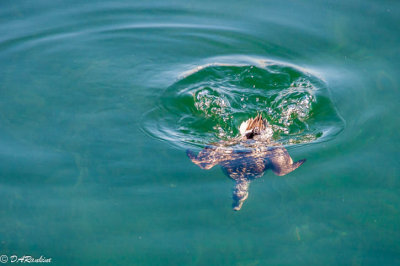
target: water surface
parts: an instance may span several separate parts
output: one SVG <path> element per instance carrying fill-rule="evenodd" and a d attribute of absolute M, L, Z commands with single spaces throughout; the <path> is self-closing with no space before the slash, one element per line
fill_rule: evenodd
<path fill-rule="evenodd" d="M 0 255 L 26 255 L 51 257 L 55 265 L 255 265 L 278 264 L 303 265 L 395 265 L 400 263 L 399 128 L 398 103 L 400 99 L 399 82 L 400 6 L 396 1 L 258 1 L 233 3 L 222 1 L 177 1 L 161 2 L 97 1 L 1 1 L 0 6 L 0 177 L 1 204 Z M 187 148 L 199 149 L 209 142 L 236 136 L 241 121 L 254 115 L 261 110 L 274 128 L 274 140 L 285 145 L 295 161 L 307 157 L 307 162 L 291 174 L 280 178 L 267 171 L 264 177 L 253 182 L 250 195 L 240 213 L 231 210 L 232 182 L 217 168 L 206 172 L 192 164 L 185 154 Z"/>

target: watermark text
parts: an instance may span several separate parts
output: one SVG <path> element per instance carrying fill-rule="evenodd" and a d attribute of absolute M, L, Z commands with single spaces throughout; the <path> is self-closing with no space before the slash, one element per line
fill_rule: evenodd
<path fill-rule="evenodd" d="M 5 255 L 1 255 L 0 258 L 0 262 L 3 263 L 50 263 L 52 262 L 52 258 L 46 258 L 45 256 L 41 256 L 38 258 L 32 257 L 34 256 L 26 255 L 21 256 L 13 255 L 9 256 Z"/>

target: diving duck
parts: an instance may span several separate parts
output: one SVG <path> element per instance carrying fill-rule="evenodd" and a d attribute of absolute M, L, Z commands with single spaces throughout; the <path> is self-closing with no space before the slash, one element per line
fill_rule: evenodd
<path fill-rule="evenodd" d="M 257 116 L 241 123 L 239 128 L 240 136 L 235 139 L 235 141 L 223 142 L 207 146 L 196 155 L 193 151 L 187 150 L 187 154 L 191 161 L 203 169 L 210 169 L 219 163 L 223 171 L 227 176 L 235 181 L 235 186 L 233 192 L 233 210 L 237 211 L 240 210 L 244 202 L 248 197 L 248 189 L 251 181 L 262 176 L 266 170 L 271 169 L 276 175 L 281 176 L 288 174 L 303 164 L 307 160 L 304 159 L 294 162 L 285 148 L 277 145 L 270 142 L 270 135 L 266 133 L 269 128 L 267 120 L 263 118 L 259 113 Z M 239 145 L 232 145 L 234 143 Z"/>

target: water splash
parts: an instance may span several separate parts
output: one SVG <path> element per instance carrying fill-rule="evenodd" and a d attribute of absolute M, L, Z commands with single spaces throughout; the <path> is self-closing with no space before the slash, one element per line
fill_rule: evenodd
<path fill-rule="evenodd" d="M 159 106 L 146 115 L 145 130 L 155 137 L 168 140 L 179 146 L 196 145 L 202 145 L 232 138 L 238 135 L 238 128 L 241 122 L 260 113 L 268 120 L 271 139 L 284 145 L 306 143 L 324 139 L 334 135 L 342 129 L 342 123 L 330 99 L 326 86 L 322 80 L 300 68 L 276 62 L 264 61 L 258 64 L 254 60 L 247 63 L 235 64 L 209 64 L 195 68 L 186 72 L 181 79 L 167 88 L 160 99 Z"/>

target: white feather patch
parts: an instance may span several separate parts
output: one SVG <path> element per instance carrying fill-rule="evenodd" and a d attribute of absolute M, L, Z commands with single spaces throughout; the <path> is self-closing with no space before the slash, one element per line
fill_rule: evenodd
<path fill-rule="evenodd" d="M 240 133 L 243 137 L 245 135 L 249 120 L 242 122 L 239 128 Z"/>

